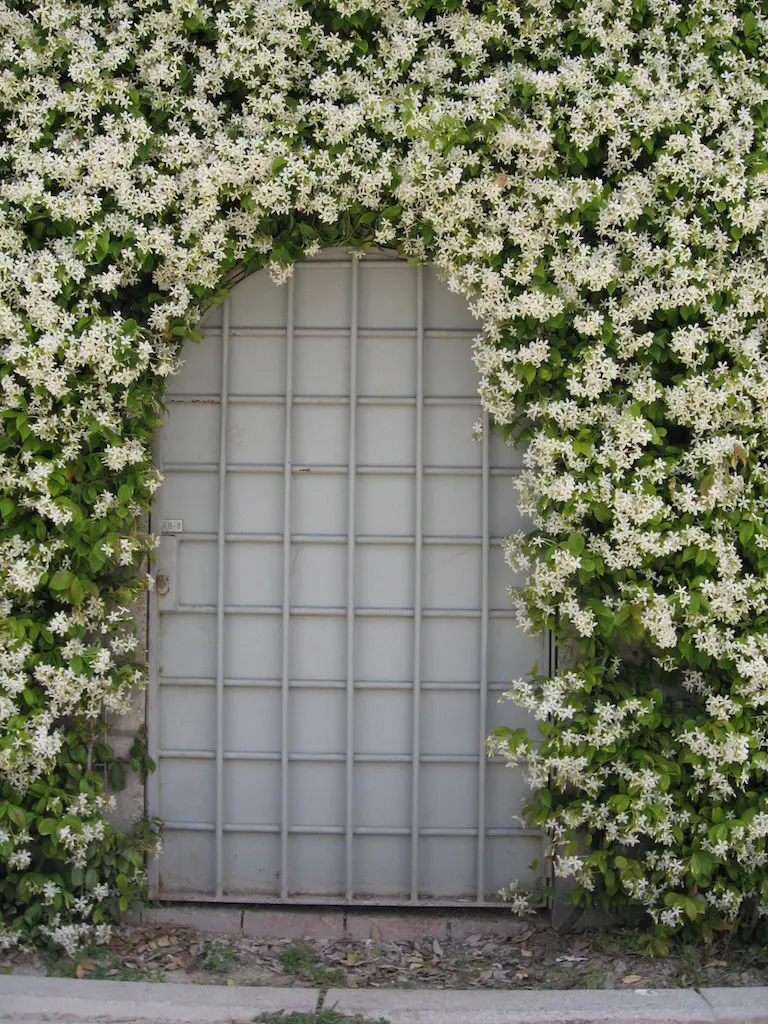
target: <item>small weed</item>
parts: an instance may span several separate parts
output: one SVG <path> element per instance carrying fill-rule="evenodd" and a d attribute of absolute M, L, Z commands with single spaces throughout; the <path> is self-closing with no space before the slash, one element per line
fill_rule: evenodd
<path fill-rule="evenodd" d="M 606 973 L 604 968 L 595 964 L 589 964 L 588 968 L 581 978 L 584 988 L 593 990 L 598 989 L 604 989 L 606 986 Z"/>
<path fill-rule="evenodd" d="M 235 965 L 235 951 L 233 947 L 219 939 L 204 942 L 202 953 L 201 965 L 203 969 L 213 973 L 229 973 Z"/>
<path fill-rule="evenodd" d="M 315 949 L 306 943 L 297 943 L 286 948 L 282 953 L 281 960 L 284 968 L 287 972 L 305 980 L 318 987 L 325 990 L 335 986 L 342 986 L 346 983 L 343 970 L 338 967 L 332 968 L 319 961 Z"/>
<path fill-rule="evenodd" d="M 102 979 L 124 981 L 137 981 L 157 983 L 162 983 L 166 981 L 166 974 L 161 970 L 157 969 L 149 971 L 141 971 L 134 969 L 124 968 L 117 971 L 117 975 L 108 978 L 104 975 L 97 975 L 95 974 L 91 977 Z"/>
<path fill-rule="evenodd" d="M 166 973 L 160 969 L 156 969 L 143 972 L 129 969 L 123 969 L 118 972 L 117 980 L 130 981 L 141 981 L 155 983 L 164 983 L 167 979 Z"/>
<path fill-rule="evenodd" d="M 318 987 L 322 989 L 328 989 L 334 987 L 342 987 L 347 983 L 343 969 L 339 967 L 330 968 L 323 964 L 317 964 L 310 973 L 310 980 Z"/>
<path fill-rule="evenodd" d="M 490 969 L 493 964 L 488 958 L 476 955 L 470 956 L 465 953 L 461 953 L 456 958 L 452 966 L 458 978 L 465 984 L 481 973 Z"/>
<path fill-rule="evenodd" d="M 385 1019 L 380 1018 L 375 1021 L 364 1017 L 358 1014 L 353 1016 L 338 1013 L 332 1009 L 315 1012 L 305 1012 L 295 1011 L 288 1013 L 281 1011 L 273 1013 L 264 1013 L 254 1019 L 255 1024 L 390 1024 Z"/>
<path fill-rule="evenodd" d="M 47 975 L 51 977 L 68 978 L 74 978 L 78 976 L 78 968 L 82 971 L 81 965 L 84 960 L 87 960 L 90 950 L 86 949 L 79 952 L 74 959 L 70 959 L 60 954 L 53 952 L 47 952 L 43 953 L 43 961 L 45 965 Z"/>
<path fill-rule="evenodd" d="M 608 930 L 598 933 L 593 940 L 595 950 L 602 950 L 612 947 L 618 947 L 628 952 L 637 953 L 648 957 L 667 956 L 672 948 L 672 941 L 669 937 L 655 935 L 636 928 L 621 928 Z"/>
<path fill-rule="evenodd" d="M 680 950 L 680 956 L 683 966 L 695 989 L 699 989 L 703 983 L 703 978 L 701 957 L 699 951 L 696 947 L 689 944 L 684 944 Z"/>
<path fill-rule="evenodd" d="M 310 970 L 317 963 L 317 955 L 313 947 L 306 943 L 297 943 L 286 947 L 281 956 L 281 960 L 284 968 L 289 974 L 300 975 Z"/>
<path fill-rule="evenodd" d="M 542 981 L 540 986 L 542 989 L 553 990 L 567 989 L 573 987 L 572 980 L 559 966 L 551 966 L 546 976 Z"/>
<path fill-rule="evenodd" d="M 613 933 L 608 933 L 607 938 L 612 939 L 614 943 L 617 942 L 624 948 L 631 951 L 643 953 L 647 953 L 649 935 L 637 929 L 623 928 L 617 930 Z"/>

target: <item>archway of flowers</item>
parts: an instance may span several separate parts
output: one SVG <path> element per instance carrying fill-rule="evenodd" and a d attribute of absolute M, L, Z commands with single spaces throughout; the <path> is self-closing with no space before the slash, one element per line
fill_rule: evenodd
<path fill-rule="evenodd" d="M 685 927 L 705 936 L 768 916 L 768 454 L 768 157 L 768 20 L 760 0 L 502 0 L 466 3 L 444 0 L 0 0 L 0 361 L 1 601 L 0 652 L 0 944 L 43 935 L 69 948 L 106 934 L 107 924 L 141 892 L 144 854 L 156 841 L 152 822 L 126 836 L 109 825 L 100 765 L 112 756 L 102 738 L 105 715 L 120 711 L 144 675 L 128 608 L 148 582 L 141 568 L 153 541 L 137 526 L 159 482 L 150 452 L 166 382 L 202 312 L 236 274 L 266 266 L 278 279 L 324 244 L 395 244 L 405 257 L 432 261 L 485 324 L 475 350 L 481 398 L 499 426 L 528 441 L 520 504 L 535 520 L 532 534 L 508 541 L 508 560 L 531 571 L 518 608 L 527 629 L 550 628 L 568 655 L 556 676 L 511 681 L 510 696 L 541 720 L 541 737 L 502 732 L 494 741 L 533 781 L 530 819 L 550 832 L 556 874 L 575 879 L 576 902 L 644 907 L 662 938 Z M 146 765 L 138 739 L 134 767 Z"/>

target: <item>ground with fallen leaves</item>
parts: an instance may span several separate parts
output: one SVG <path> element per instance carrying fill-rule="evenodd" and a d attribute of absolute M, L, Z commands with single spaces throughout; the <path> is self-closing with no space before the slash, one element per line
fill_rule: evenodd
<path fill-rule="evenodd" d="M 107 947 L 84 950 L 75 958 L 19 950 L 0 953 L 0 973 L 66 976 L 85 978 L 263 986 L 434 988 L 558 989 L 581 988 L 640 988 L 768 985 L 768 947 L 722 942 L 711 948 L 678 946 L 665 956 L 648 957 L 646 940 L 638 933 L 625 929 L 562 934 L 543 924 L 511 921 L 508 935 L 472 935 L 460 942 L 431 939 L 391 942 L 290 940 L 203 935 L 187 929 L 152 926 L 121 928 Z"/>

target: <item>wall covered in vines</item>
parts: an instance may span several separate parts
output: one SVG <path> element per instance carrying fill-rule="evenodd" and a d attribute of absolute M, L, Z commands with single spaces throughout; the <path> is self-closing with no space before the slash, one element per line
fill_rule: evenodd
<path fill-rule="evenodd" d="M 111 827 L 100 765 L 111 760 L 103 735 L 104 716 L 121 711 L 143 672 L 128 608 L 149 581 L 141 569 L 153 541 L 136 526 L 160 481 L 150 453 L 167 379 L 202 312 L 234 278 L 264 267 L 283 280 L 294 262 L 329 244 L 380 244 L 434 263 L 484 323 L 474 351 L 482 400 L 500 428 L 528 443 L 520 498 L 533 532 L 508 540 L 508 560 L 531 574 L 518 603 L 525 629 L 550 628 L 570 655 L 556 675 L 511 681 L 510 697 L 540 718 L 541 736 L 500 733 L 494 743 L 527 771 L 534 787 L 529 817 L 550 832 L 556 874 L 574 879 L 576 901 L 639 906 L 665 933 L 767 926 L 768 894 L 768 12 L 761 0 L 334 0 L 0 0 L 0 907 L 0 945 L 42 936 L 69 948 L 106 937 L 110 921 L 142 891 L 144 853 L 156 843 L 151 822 L 126 835 Z"/>

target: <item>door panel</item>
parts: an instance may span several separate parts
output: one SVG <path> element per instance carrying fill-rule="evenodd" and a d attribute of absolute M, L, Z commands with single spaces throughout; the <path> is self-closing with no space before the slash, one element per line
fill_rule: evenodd
<path fill-rule="evenodd" d="M 522 777 L 485 758 L 484 740 L 493 725 L 527 723 L 527 715 L 496 698 L 509 680 L 547 661 L 546 639 L 526 637 L 516 627 L 507 588 L 519 581 L 504 564 L 499 539 L 524 525 L 516 508 L 514 484 L 522 459 L 496 431 L 483 443 L 472 439 L 473 425 L 482 418 L 470 348 L 479 326 L 429 267 L 411 267 L 382 253 L 358 258 L 334 249 L 296 267 L 290 284 L 278 288 L 263 272 L 243 282 L 202 322 L 203 343 L 185 349 L 183 371 L 171 383 L 167 418 L 156 447 L 165 479 L 158 494 L 152 525 L 161 536 L 152 619 L 152 687 L 150 741 L 159 765 L 150 787 L 150 809 L 166 819 L 166 844 L 154 885 L 155 895 L 266 901 L 488 902 L 513 877 L 526 881 L 542 840 L 515 820 L 524 792 Z"/>

